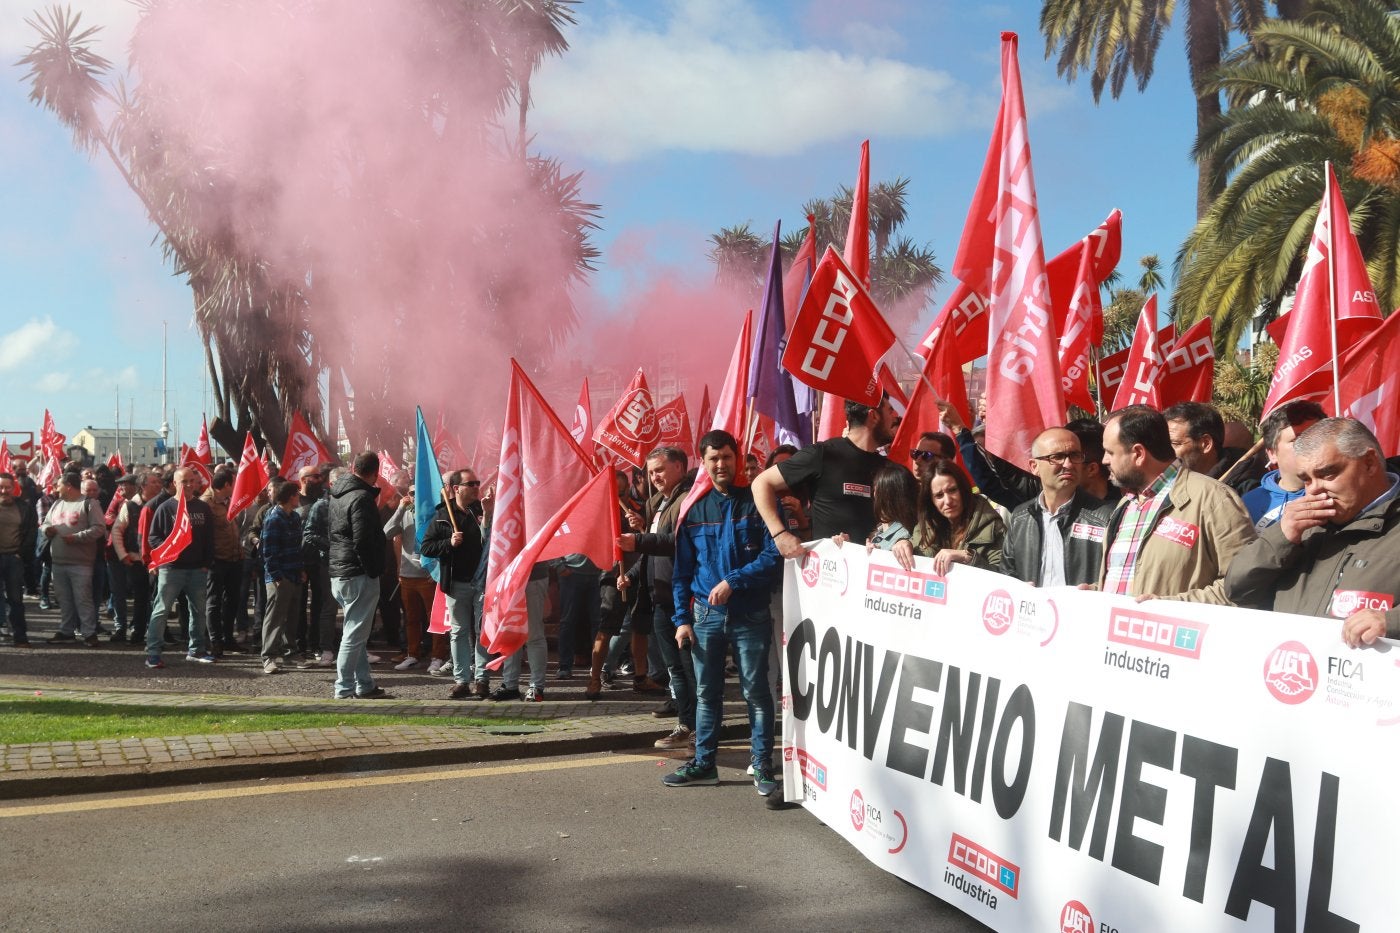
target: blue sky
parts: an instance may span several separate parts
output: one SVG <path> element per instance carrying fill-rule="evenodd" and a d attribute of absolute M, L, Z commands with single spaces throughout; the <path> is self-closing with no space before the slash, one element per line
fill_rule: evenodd
<path fill-rule="evenodd" d="M 602 228 L 594 239 L 604 255 L 587 304 L 615 308 L 639 282 L 663 273 L 703 282 L 713 273 L 705 258 L 706 237 L 726 225 L 750 221 L 758 231 L 799 225 L 801 202 L 853 182 L 860 140 L 871 138 L 872 179 L 912 178 L 908 235 L 932 245 L 942 266 L 950 265 L 999 101 L 999 33 L 1017 31 L 1046 252 L 1052 255 L 1097 225 L 1114 206 L 1124 211 L 1124 272 L 1133 279 L 1138 256 L 1157 252 L 1169 266 L 1194 219 L 1195 175 L 1188 153 L 1195 127 L 1179 22 L 1164 40 L 1148 92 L 1094 105 L 1087 83 L 1066 84 L 1044 58 L 1036 2 L 970 3 L 959 0 L 637 0 L 588 0 L 579 7 L 569 54 L 546 65 L 534 86 L 536 147 L 585 172 L 584 196 L 603 205 Z M 170 406 L 186 440 L 192 440 L 205 402 L 204 354 L 192 327 L 189 292 L 164 264 L 139 206 L 105 158 L 77 155 L 55 117 L 30 105 L 16 60 L 33 38 L 22 20 L 38 6 L 30 0 L 0 2 L 0 285 L 0 430 L 35 430 L 47 405 L 68 435 L 85 425 L 110 426 L 119 396 L 123 422 L 134 404 L 136 428 L 160 424 L 162 320 L 169 325 Z M 108 26 L 104 54 L 121 63 L 135 10 L 119 0 L 77 0 L 85 22 Z"/>

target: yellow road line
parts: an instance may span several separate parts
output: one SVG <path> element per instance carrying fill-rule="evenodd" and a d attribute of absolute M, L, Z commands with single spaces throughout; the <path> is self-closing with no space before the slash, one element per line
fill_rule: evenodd
<path fill-rule="evenodd" d="M 0 808 L 0 819 L 174 804 L 209 800 L 310 792 L 413 783 L 480 778 L 517 774 L 567 770 L 652 760 L 654 756 L 614 754 L 600 757 L 550 762 L 536 762 L 423 773 L 419 772 L 368 777 L 318 780 L 308 783 L 267 785 L 203 790 Z"/>

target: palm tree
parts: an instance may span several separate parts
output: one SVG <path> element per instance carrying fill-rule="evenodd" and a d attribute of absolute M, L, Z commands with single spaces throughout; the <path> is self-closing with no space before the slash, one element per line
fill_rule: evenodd
<path fill-rule="evenodd" d="M 925 307 L 934 287 L 943 280 L 943 270 L 938 266 L 932 247 L 898 234 L 906 218 L 910 180 L 902 177 L 872 185 L 869 196 L 872 295 L 898 330 L 904 317 L 912 320 Z M 725 228 L 710 237 L 709 258 L 715 263 L 717 279 L 747 292 L 761 289 L 767 269 L 771 241 L 754 232 L 749 223 Z M 827 244 L 844 251 L 853 201 L 853 190 L 843 185 L 832 197 L 808 200 L 801 208 L 815 234 L 819 259 Z M 808 235 L 808 225 L 789 227 L 779 244 L 785 263 L 789 263 Z"/>
<path fill-rule="evenodd" d="M 1139 288 L 1145 293 L 1149 294 L 1162 288 L 1165 283 L 1160 271 L 1161 265 L 1159 258 L 1156 254 L 1150 254 L 1140 258 L 1139 263 L 1143 270 L 1139 280 Z"/>
<path fill-rule="evenodd" d="M 1131 74 L 1139 91 L 1145 89 L 1151 77 L 1160 43 L 1173 18 L 1175 0 L 1044 0 L 1039 27 L 1046 40 L 1046 58 L 1058 56 L 1057 72 L 1072 82 L 1081 71 L 1088 73 L 1095 102 L 1099 102 L 1106 86 L 1114 100 L 1120 97 Z M 1228 49 L 1231 31 L 1237 31 L 1248 40 L 1266 19 L 1266 0 L 1187 0 L 1186 8 L 1186 51 L 1199 131 L 1222 113 L 1219 93 L 1207 81 Z M 1198 168 L 1197 216 L 1202 216 L 1220 189 L 1215 167 L 1207 161 Z M 1279 19 L 1296 19 L 1307 10 L 1310 0 L 1273 0 Z"/>
<path fill-rule="evenodd" d="M 58 114 L 84 152 L 102 151 L 115 165 L 155 223 L 166 259 L 189 283 L 221 420 L 238 426 L 219 441 L 236 450 L 245 429 L 256 428 L 280 451 L 291 411 L 307 411 L 331 433 L 339 417 L 355 443 L 401 432 L 413 398 L 431 408 L 450 383 L 427 376 L 459 364 L 448 349 L 487 345 L 536 366 L 577 326 L 570 289 L 592 269 L 598 253 L 588 240 L 599 209 L 581 198 L 581 177 L 549 158 L 528 152 L 528 81 L 545 55 L 563 53 L 572 0 L 419 0 L 414 16 L 423 85 L 396 97 L 392 128 L 314 155 L 300 182 L 316 190 L 318 203 L 337 223 L 336 235 L 354 246 L 355 261 L 329 261 L 313 233 L 271 236 L 289 218 L 280 211 L 276 153 L 251 168 L 236 160 L 218 122 L 218 93 L 194 76 L 170 68 L 160 44 L 160 18 L 191 0 L 145 1 L 131 44 L 136 86 L 107 81 L 110 65 L 89 48 L 96 29 L 83 29 L 76 14 L 54 7 L 30 20 L 40 39 L 25 57 L 33 102 Z M 288 86 L 279 100 L 260 100 L 258 111 L 296 131 L 304 120 L 302 86 Z M 334 12 L 329 4 L 283 5 L 276 14 L 311 29 Z M 440 181 L 437 187 L 397 185 L 383 167 L 394 159 Z M 490 195 L 501 208 L 478 220 L 468 209 L 482 198 L 471 165 L 483 166 L 492 179 Z M 467 205 L 456 224 L 433 223 L 445 201 Z M 506 138 L 501 121 L 513 102 L 517 107 L 515 139 Z M 377 326 L 345 326 L 358 310 Z M 105 126 L 97 114 L 105 102 L 115 111 Z M 551 257 L 550 273 L 540 273 L 541 257 Z M 410 344 L 408 335 L 433 336 Z"/>
<path fill-rule="evenodd" d="M 1267 323 L 1296 284 L 1314 225 L 1324 185 L 1324 161 L 1332 162 L 1381 307 L 1393 308 L 1400 299 L 1400 22 L 1392 15 L 1397 4 L 1383 0 L 1315 0 L 1315 10 L 1301 22 L 1271 22 L 1254 32 L 1255 48 L 1239 50 L 1227 59 L 1212 85 L 1227 94 L 1232 108 L 1202 132 L 1195 149 L 1203 164 L 1212 164 L 1224 189 L 1181 247 L 1173 309 L 1177 319 L 1187 323 L 1213 315 L 1218 346 L 1233 347 L 1250 322 Z"/>

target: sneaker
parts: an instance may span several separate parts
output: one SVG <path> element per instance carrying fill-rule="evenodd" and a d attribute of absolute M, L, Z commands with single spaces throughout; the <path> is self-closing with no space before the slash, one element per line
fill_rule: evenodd
<path fill-rule="evenodd" d="M 616 673 L 619 676 L 625 677 L 633 675 L 634 671 L 631 663 L 623 661 L 618 667 Z"/>
<path fill-rule="evenodd" d="M 264 673 L 270 675 L 280 673 L 281 669 L 274 660 L 269 659 L 264 662 L 263 667 Z"/>
<path fill-rule="evenodd" d="M 526 702 L 542 702 L 544 699 L 544 692 L 542 688 L 533 686 L 529 686 L 524 694 L 523 700 Z"/>
<path fill-rule="evenodd" d="M 71 633 L 65 633 L 59 630 L 49 637 L 48 641 L 51 643 L 67 643 L 76 641 L 76 636 Z"/>
<path fill-rule="evenodd" d="M 50 599 L 47 597 L 40 597 L 38 606 L 42 610 L 50 610 L 52 606 Z"/>
<path fill-rule="evenodd" d="M 678 712 L 674 699 L 668 699 L 654 710 L 651 715 L 656 718 L 663 719 L 668 719 L 676 716 Z"/>
<path fill-rule="evenodd" d="M 376 664 L 381 663 L 382 659 L 380 656 L 371 653 L 367 655 L 368 662 L 371 664 Z M 325 656 L 330 654 L 330 652 L 325 652 L 321 659 L 322 663 L 326 660 Z"/>
<path fill-rule="evenodd" d="M 377 687 L 372 690 L 362 693 L 358 693 L 354 695 L 355 699 L 365 700 L 394 699 L 394 696 L 381 688 Z"/>
<path fill-rule="evenodd" d="M 781 787 L 781 782 L 775 779 L 771 766 L 765 764 L 754 769 L 753 782 L 758 794 L 764 797 L 768 797 Z"/>
<path fill-rule="evenodd" d="M 719 781 L 717 769 L 712 765 L 707 768 L 702 768 L 692 759 L 670 774 L 663 776 L 662 780 L 664 785 L 671 787 L 696 786 L 709 786 L 718 785 Z"/>
<path fill-rule="evenodd" d="M 203 664 L 210 664 L 215 663 L 216 659 L 209 653 L 196 653 L 192 652 L 186 654 L 185 659 L 187 661 L 195 662 Z"/>
<path fill-rule="evenodd" d="M 394 666 L 394 670 L 399 671 L 405 671 L 410 670 L 418 666 L 419 662 L 417 658 L 410 656 L 405 658 L 402 662 Z"/>
<path fill-rule="evenodd" d="M 611 670 L 604 668 L 601 673 L 601 680 L 602 684 L 610 687 L 615 683 L 616 675 Z"/>
<path fill-rule="evenodd" d="M 99 646 L 99 639 L 98 635 L 95 634 L 84 637 L 83 644 L 87 647 L 94 648 Z"/>
<path fill-rule="evenodd" d="M 655 741 L 654 747 L 661 749 L 680 749 L 693 748 L 695 740 L 693 731 L 683 726 L 679 726 L 669 734 Z"/>
<path fill-rule="evenodd" d="M 459 683 L 454 686 L 449 695 L 449 699 L 456 700 L 483 699 L 482 695 L 476 692 L 474 683 Z"/>
<path fill-rule="evenodd" d="M 322 652 L 318 659 L 314 662 L 316 667 L 332 667 L 336 666 L 336 653 L 328 650 Z M 370 656 L 371 663 L 375 663 L 378 659 L 374 656 Z"/>
<path fill-rule="evenodd" d="M 161 658 L 148 656 L 145 660 L 145 667 L 149 669 L 162 669 L 166 666 Z"/>
<path fill-rule="evenodd" d="M 513 701 L 522 699 L 522 694 L 518 688 L 501 685 L 496 688 L 496 690 L 489 695 L 488 699 L 495 701 Z"/>
<path fill-rule="evenodd" d="M 445 661 L 435 658 L 430 661 L 427 672 L 432 675 L 440 675 L 446 673 L 443 669 Z"/>

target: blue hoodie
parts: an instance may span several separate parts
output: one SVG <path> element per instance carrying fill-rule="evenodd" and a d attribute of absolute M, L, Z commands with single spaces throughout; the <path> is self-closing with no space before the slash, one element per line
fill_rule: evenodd
<path fill-rule="evenodd" d="M 1301 489 L 1291 492 L 1282 489 L 1278 484 L 1280 474 L 1278 470 L 1272 470 L 1265 474 L 1259 487 L 1246 493 L 1242 499 L 1257 530 L 1262 530 L 1278 522 L 1285 504 L 1304 495 L 1305 490 Z"/>

